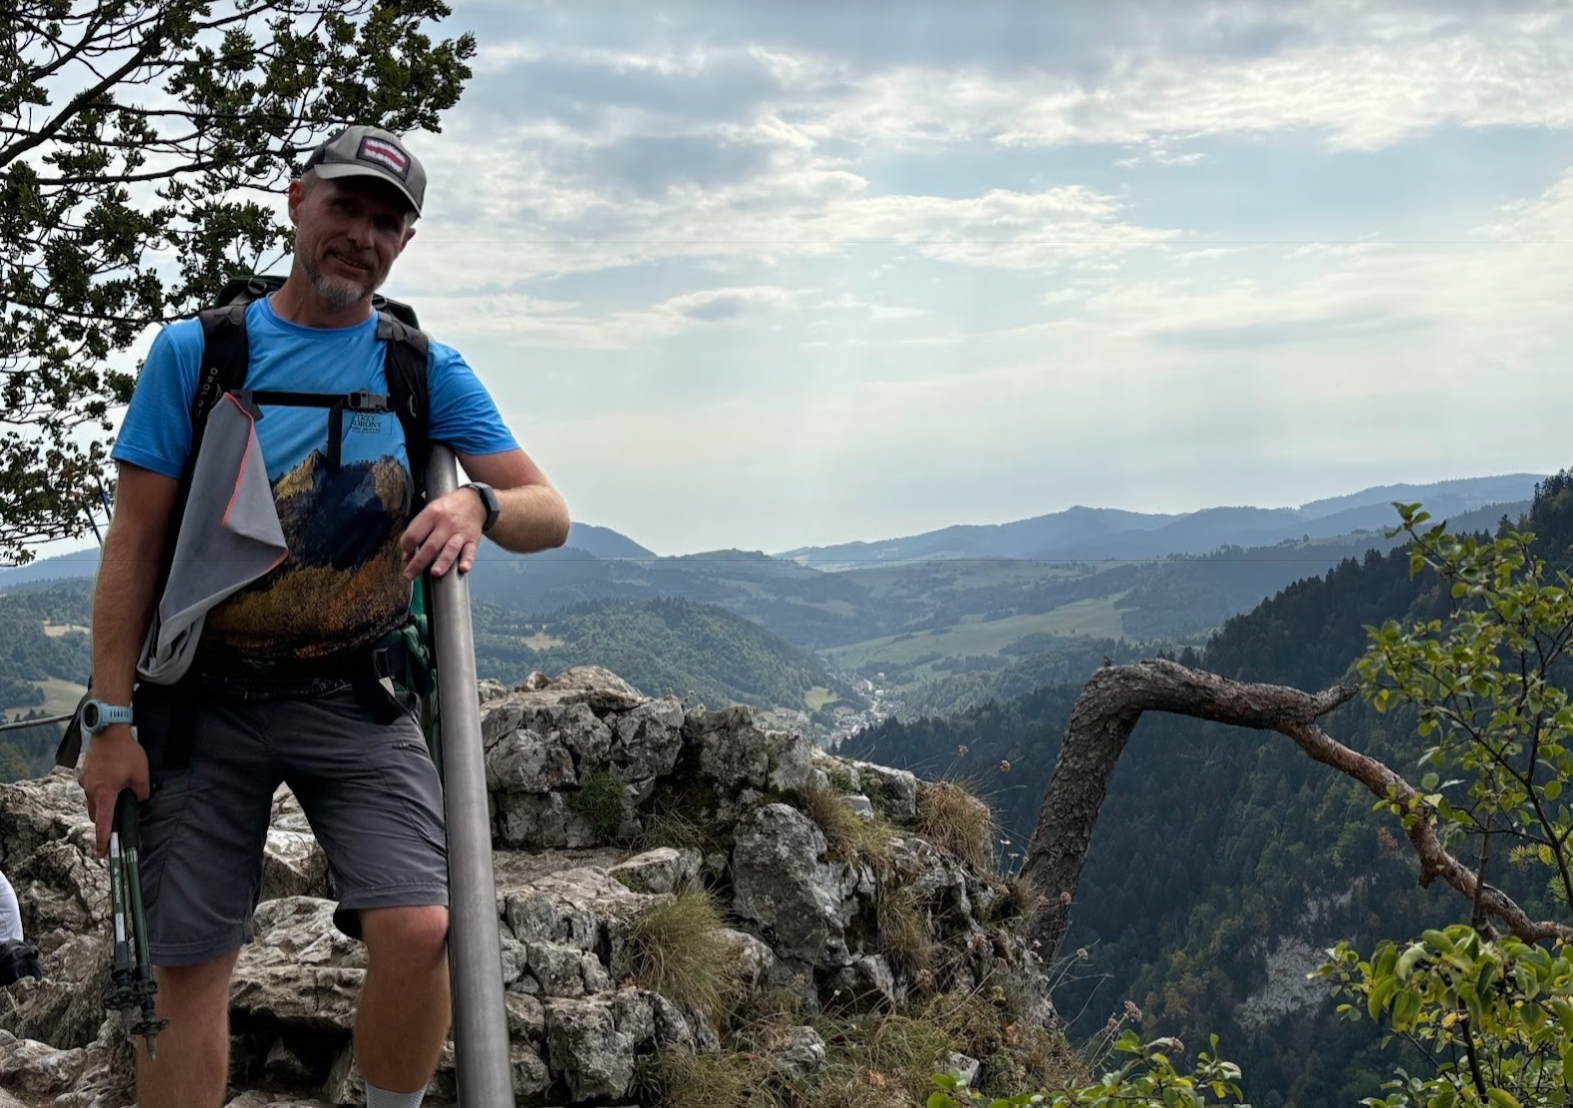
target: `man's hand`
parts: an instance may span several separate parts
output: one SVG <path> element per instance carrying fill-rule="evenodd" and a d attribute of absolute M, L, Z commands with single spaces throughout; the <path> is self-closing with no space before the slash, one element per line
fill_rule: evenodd
<path fill-rule="evenodd" d="M 150 792 L 149 774 L 146 753 L 132 735 L 129 725 L 112 725 L 91 738 L 78 780 L 85 796 L 89 817 L 95 822 L 97 855 L 103 857 L 107 852 L 116 803 L 121 790 L 130 787 L 138 800 L 146 800 Z"/>
<path fill-rule="evenodd" d="M 404 561 L 404 578 L 412 582 L 429 568 L 434 576 L 442 577 L 456 562 L 461 573 L 468 573 L 473 566 L 486 516 L 486 507 L 473 489 L 460 488 L 432 502 L 413 519 L 401 539 L 400 546 Z"/>

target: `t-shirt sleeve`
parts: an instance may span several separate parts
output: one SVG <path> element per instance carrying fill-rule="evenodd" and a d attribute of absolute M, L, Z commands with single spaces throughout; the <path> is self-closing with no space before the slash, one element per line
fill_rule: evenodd
<path fill-rule="evenodd" d="M 142 368 L 112 453 L 112 457 L 178 480 L 183 474 L 191 446 L 192 432 L 190 416 L 201 359 L 201 324 L 188 320 L 162 329 L 154 340 Z"/>
<path fill-rule="evenodd" d="M 432 441 L 443 443 L 458 453 L 477 455 L 493 454 L 518 448 L 518 443 L 502 418 L 489 392 L 456 350 L 432 342 L 429 384 L 431 415 L 428 434 Z"/>

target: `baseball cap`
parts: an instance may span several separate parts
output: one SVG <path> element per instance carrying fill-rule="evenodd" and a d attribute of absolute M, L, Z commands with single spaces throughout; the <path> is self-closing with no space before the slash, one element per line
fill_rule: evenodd
<path fill-rule="evenodd" d="M 305 163 L 305 170 L 315 170 L 319 177 L 330 179 L 357 176 L 379 177 L 393 184 L 410 202 L 419 216 L 426 184 L 426 174 L 421 164 L 396 136 L 385 130 L 371 126 L 355 125 L 346 128 L 316 148 Z"/>

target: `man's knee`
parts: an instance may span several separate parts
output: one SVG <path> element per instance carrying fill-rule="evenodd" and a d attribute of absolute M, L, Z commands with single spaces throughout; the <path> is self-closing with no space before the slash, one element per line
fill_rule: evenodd
<path fill-rule="evenodd" d="M 376 959 L 385 952 L 401 960 L 428 961 L 440 958 L 445 950 L 449 926 L 449 914 L 447 908 L 439 906 L 421 906 L 368 909 L 361 910 L 361 928 L 370 958 Z"/>
<path fill-rule="evenodd" d="M 202 1015 L 214 1018 L 227 1010 L 230 982 L 239 954 L 238 950 L 201 964 L 185 966 L 155 966 L 155 980 L 158 986 L 157 1001 L 160 1010 L 167 1013 Z"/>

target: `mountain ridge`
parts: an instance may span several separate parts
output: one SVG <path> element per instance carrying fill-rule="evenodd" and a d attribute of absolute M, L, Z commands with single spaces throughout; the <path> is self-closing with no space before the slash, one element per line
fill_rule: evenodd
<path fill-rule="evenodd" d="M 1000 524 L 956 525 L 904 537 L 789 549 L 775 556 L 814 568 L 831 570 L 932 559 L 986 556 L 1072 561 L 1162 557 L 1172 554 L 1204 553 L 1225 545 L 1261 546 L 1304 535 L 1313 538 L 1390 526 L 1394 518 L 1393 500 L 1422 501 L 1436 518 L 1480 508 L 1492 503 L 1528 501 L 1544 475 L 1519 473 L 1441 481 L 1423 485 L 1390 484 L 1311 502 L 1296 508 L 1264 508 L 1247 505 L 1217 505 L 1186 513 L 1141 513 L 1076 505 L 1061 511 Z"/>

